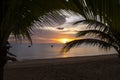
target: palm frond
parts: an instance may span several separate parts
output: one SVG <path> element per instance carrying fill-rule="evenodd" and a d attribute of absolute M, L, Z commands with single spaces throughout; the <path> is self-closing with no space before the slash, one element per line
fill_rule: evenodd
<path fill-rule="evenodd" d="M 98 38 L 102 40 L 105 40 L 109 42 L 114 42 L 115 40 L 113 36 L 112 35 L 99 30 L 82 30 L 84 31 L 80 31 L 76 34 L 76 38 L 77 37 L 85 36 L 86 35 L 90 37 L 91 35 L 92 37 L 93 38 Z"/>
<path fill-rule="evenodd" d="M 119 25 L 120 26 L 119 20 L 120 22 L 120 15 L 119 17 L 120 11 L 120 7 L 119 0 L 98 0 L 100 1 L 96 0 L 69 0 L 69 1 L 74 3 L 75 6 L 76 4 L 76 8 L 80 9 L 77 11 L 73 9 L 73 11 L 75 11 L 82 15 L 86 20 L 89 19 L 95 20 L 99 20 L 100 22 L 108 25 L 113 29 L 117 31 L 119 31 L 120 29 Z"/>
<path fill-rule="evenodd" d="M 14 57 L 8 56 L 7 56 L 7 61 L 11 61 L 10 60 L 13 62 L 18 60 Z"/>
<path fill-rule="evenodd" d="M 12 53 L 8 52 L 7 54 L 10 56 L 16 57 L 16 55 Z"/>
<path fill-rule="evenodd" d="M 30 33 L 32 30 L 32 26 L 35 21 L 38 21 L 43 20 L 44 22 L 44 24 L 54 24 L 54 22 L 58 22 L 59 24 L 61 17 L 63 20 L 63 16 L 62 18 L 59 13 L 59 16 L 57 10 L 62 9 L 67 9 L 67 8 L 64 4 L 68 3 L 64 0 L 57 0 L 59 1 L 53 0 L 16 0 L 18 1 L 14 0 L 2 0 L 0 4 L 1 4 L 2 7 L 0 9 L 1 12 L 0 19 L 1 17 L 0 22 L 0 37 L 5 37 L 3 38 L 8 39 L 9 35 L 12 33 L 16 36 L 14 37 L 19 39 L 22 35 L 23 39 L 24 39 L 25 36 L 29 41 L 33 42 L 32 41 L 30 37 Z M 55 14 L 51 16 L 53 17 L 46 15 L 49 17 L 47 18 L 42 18 L 40 19 L 39 17 L 44 15 L 45 13 L 49 13 L 47 12 L 51 12 L 51 14 Z M 55 18 L 58 17 L 58 19 Z M 56 4 L 53 4 L 54 3 Z M 57 11 L 54 11 L 55 10 Z M 55 12 L 52 12 L 53 11 Z M 5 33 L 7 34 L 4 34 Z"/>
<path fill-rule="evenodd" d="M 74 3 L 79 10 L 78 10 L 79 12 L 78 13 L 82 15 L 85 19 L 86 20 L 81 20 L 74 23 L 73 25 L 75 25 L 79 23 L 84 24 L 85 24 L 85 28 L 87 28 L 90 30 L 81 31 L 78 36 L 82 36 L 90 34 L 90 35 L 93 34 L 96 36 L 93 38 L 98 37 L 99 37 L 99 41 L 98 39 L 83 39 L 79 41 L 80 40 L 75 40 L 68 43 L 64 46 L 63 51 L 63 52 L 67 52 L 68 51 L 73 47 L 80 45 L 84 43 L 89 44 L 94 46 L 98 45 L 100 48 L 107 49 L 111 46 L 110 45 L 114 47 L 119 54 L 120 52 L 120 39 L 119 35 L 120 27 L 119 28 L 120 24 L 119 22 L 120 20 L 120 15 L 119 17 L 120 11 L 120 5 L 119 0 L 68 0 Z M 106 40 L 103 40 L 104 39 Z"/>
<path fill-rule="evenodd" d="M 78 21 L 76 21 L 76 22 L 72 24 L 75 25 L 76 25 L 80 23 L 82 24 L 86 24 L 88 26 L 86 28 L 92 29 L 90 28 L 95 29 L 97 29 L 105 32 L 109 32 L 110 31 L 110 27 L 109 27 L 103 23 L 100 22 L 96 20 L 82 20 Z"/>
<path fill-rule="evenodd" d="M 72 48 L 77 46 L 81 46 L 79 45 L 83 44 L 95 46 L 99 46 L 97 47 L 107 50 L 111 48 L 113 46 L 111 44 L 104 41 L 103 41 L 96 39 L 81 39 L 77 40 L 74 40 L 65 44 L 66 45 L 62 48 L 62 52 L 67 52 Z"/>

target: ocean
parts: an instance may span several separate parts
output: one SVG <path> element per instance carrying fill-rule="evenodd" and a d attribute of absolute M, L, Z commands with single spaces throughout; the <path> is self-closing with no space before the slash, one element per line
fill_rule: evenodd
<path fill-rule="evenodd" d="M 95 47 L 84 45 L 82 45 L 76 48 L 72 48 L 69 52 L 65 54 L 61 53 L 61 49 L 63 46 L 63 44 L 54 44 L 56 43 L 52 44 L 54 43 L 42 44 L 44 43 L 40 44 L 33 44 L 30 48 L 29 44 L 25 43 L 11 43 L 12 49 L 11 47 L 10 52 L 16 55 L 18 60 L 27 60 L 36 59 L 40 59 L 55 58 L 63 58 L 72 57 L 87 56 L 99 55 L 108 54 L 113 54 L 117 52 L 112 48 L 111 47 L 110 51 L 106 51 L 98 48 L 99 47 Z"/>

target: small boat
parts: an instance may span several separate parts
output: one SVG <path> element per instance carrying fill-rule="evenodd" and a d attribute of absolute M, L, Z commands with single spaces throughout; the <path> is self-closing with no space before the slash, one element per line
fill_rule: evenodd
<path fill-rule="evenodd" d="M 50 46 L 53 48 L 53 45 Z"/>
<path fill-rule="evenodd" d="M 32 47 L 30 45 L 27 47 Z"/>

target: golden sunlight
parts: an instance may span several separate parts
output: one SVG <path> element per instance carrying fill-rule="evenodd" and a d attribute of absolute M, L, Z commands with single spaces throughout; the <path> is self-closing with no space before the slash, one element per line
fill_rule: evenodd
<path fill-rule="evenodd" d="M 72 39 L 64 38 L 62 38 L 58 40 L 62 43 L 66 43 L 72 41 Z"/>

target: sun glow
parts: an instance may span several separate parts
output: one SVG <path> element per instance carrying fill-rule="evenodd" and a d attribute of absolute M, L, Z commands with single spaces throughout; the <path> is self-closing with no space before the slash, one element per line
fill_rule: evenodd
<path fill-rule="evenodd" d="M 62 43 L 66 43 L 72 41 L 72 39 L 64 38 L 62 38 L 58 40 Z"/>

